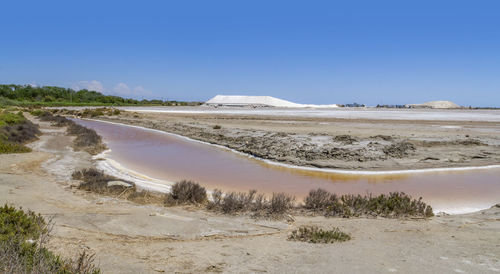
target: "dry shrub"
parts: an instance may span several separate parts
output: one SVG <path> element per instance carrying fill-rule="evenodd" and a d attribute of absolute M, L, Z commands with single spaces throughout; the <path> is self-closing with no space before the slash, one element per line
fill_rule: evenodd
<path fill-rule="evenodd" d="M 90 168 L 77 171 L 72 174 L 72 179 L 84 181 L 79 184 L 78 188 L 84 190 L 95 192 L 101 194 L 121 194 L 127 191 L 131 192 L 135 192 L 135 185 L 134 183 L 122 180 L 113 176 L 108 175 L 94 168 Z M 121 181 L 131 185 L 133 187 L 129 187 L 118 185 L 108 187 L 108 181 Z"/>
<path fill-rule="evenodd" d="M 225 214 L 231 214 L 248 212 L 252 212 L 255 216 L 262 215 L 273 215 L 277 216 L 285 213 L 294 206 L 295 197 L 282 193 L 273 193 L 271 199 L 267 199 L 263 194 L 257 194 L 257 190 L 251 190 L 247 193 L 241 192 L 232 192 L 224 194 L 219 190 L 215 189 L 212 193 L 212 201 L 207 206 L 208 209 L 221 212 Z"/>
<path fill-rule="evenodd" d="M 393 218 L 410 216 L 425 217 L 429 217 L 433 216 L 432 208 L 424 203 L 420 197 L 418 200 L 402 192 L 392 192 L 387 195 L 382 194 L 374 197 L 370 194 L 365 196 L 348 194 L 339 197 L 322 189 L 316 190 L 311 190 L 309 194 L 305 199 L 305 208 L 311 210 L 322 213 L 327 216 L 344 216 L 344 217 L 365 215 L 370 216 L 380 216 Z"/>
<path fill-rule="evenodd" d="M 75 135 L 76 137 L 73 144 L 76 150 L 84 150 L 92 154 L 97 154 L 102 151 L 106 149 L 105 145 L 102 142 L 102 138 L 92 129 L 87 128 L 78 124 L 73 121 L 66 118 L 58 115 L 54 116 L 51 112 L 45 112 L 39 115 L 40 120 L 52 122 L 52 125 L 60 127 L 66 126 L 69 135 Z"/>
<path fill-rule="evenodd" d="M 294 231 L 289 235 L 288 240 L 299 241 L 313 243 L 327 243 L 342 242 L 350 240 L 351 236 L 348 234 L 335 227 L 330 230 L 324 230 L 316 226 L 303 226 Z"/>
<path fill-rule="evenodd" d="M 30 141 L 37 139 L 37 136 L 41 134 L 40 130 L 39 130 L 37 125 L 33 124 L 30 120 L 26 120 L 20 123 L 9 125 L 0 128 L 0 133 L 9 143 L 23 144 Z"/>
<path fill-rule="evenodd" d="M 138 191 L 134 188 L 129 192 L 122 196 L 123 197 L 135 203 L 142 204 L 156 204 L 160 205 L 164 203 L 164 195 L 159 193 L 147 191 Z"/>
<path fill-rule="evenodd" d="M 191 181 L 183 180 L 176 183 L 172 186 L 171 192 L 165 195 L 165 204 L 168 205 L 193 204 L 201 204 L 206 202 L 207 198 L 206 189 L 197 183 Z"/>
<path fill-rule="evenodd" d="M 269 214 L 283 214 L 294 206 L 295 197 L 289 195 L 284 193 L 273 193 L 268 210 Z"/>

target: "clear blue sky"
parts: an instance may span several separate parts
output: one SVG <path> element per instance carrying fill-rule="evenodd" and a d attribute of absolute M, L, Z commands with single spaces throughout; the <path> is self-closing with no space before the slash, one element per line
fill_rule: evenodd
<path fill-rule="evenodd" d="M 0 83 L 51 85 L 79 88 L 89 87 L 106 93 L 138 98 L 156 98 L 184 100 L 205 100 L 217 94 L 270 95 L 301 103 L 365 103 L 369 105 L 415 103 L 433 100 L 452 100 L 461 105 L 500 106 L 500 1 L 400 1 L 218 1 L 214 0 L 192 1 L 20 1 L 2 1 L 0 21 Z"/>

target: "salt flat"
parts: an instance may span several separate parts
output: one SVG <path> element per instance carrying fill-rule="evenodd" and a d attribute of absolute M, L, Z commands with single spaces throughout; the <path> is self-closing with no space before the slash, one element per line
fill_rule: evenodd
<path fill-rule="evenodd" d="M 330 109 L 300 108 L 255 108 L 233 107 L 219 107 L 221 108 L 199 106 L 201 107 L 117 107 L 123 110 L 147 113 L 169 113 L 192 114 L 210 114 L 235 115 L 283 116 L 323 118 L 358 119 L 402 120 L 455 121 L 473 121 L 500 122 L 500 110 L 484 110 L 462 109 L 388 109 L 366 108 L 334 108 Z"/>

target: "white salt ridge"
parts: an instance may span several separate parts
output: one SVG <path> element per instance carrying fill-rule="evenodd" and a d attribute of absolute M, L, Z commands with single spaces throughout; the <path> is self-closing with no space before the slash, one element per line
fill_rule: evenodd
<path fill-rule="evenodd" d="M 417 107 L 427 107 L 437 109 L 449 109 L 460 108 L 460 106 L 450 101 L 432 101 L 424 103 L 420 104 L 411 104 L 408 106 Z"/>
<path fill-rule="evenodd" d="M 339 106 L 335 104 L 327 105 L 301 104 L 295 103 L 285 100 L 269 96 L 252 96 L 230 95 L 217 95 L 204 103 L 207 105 L 238 106 L 268 106 L 273 107 L 296 108 L 336 108 Z"/>

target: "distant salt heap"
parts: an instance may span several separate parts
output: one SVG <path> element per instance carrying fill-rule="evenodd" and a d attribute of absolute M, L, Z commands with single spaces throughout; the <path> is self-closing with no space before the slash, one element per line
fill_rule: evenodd
<path fill-rule="evenodd" d="M 277 98 L 269 96 L 250 96 L 228 95 L 218 95 L 205 102 L 205 105 L 212 106 L 219 106 L 256 107 L 272 107 L 295 108 L 335 108 L 339 106 L 335 104 L 327 105 L 299 104 Z"/>
<path fill-rule="evenodd" d="M 428 102 L 421 104 L 412 104 L 406 105 L 410 108 L 424 108 L 443 109 L 447 109 L 460 108 L 460 106 L 450 101 L 430 101 L 432 102 Z"/>

